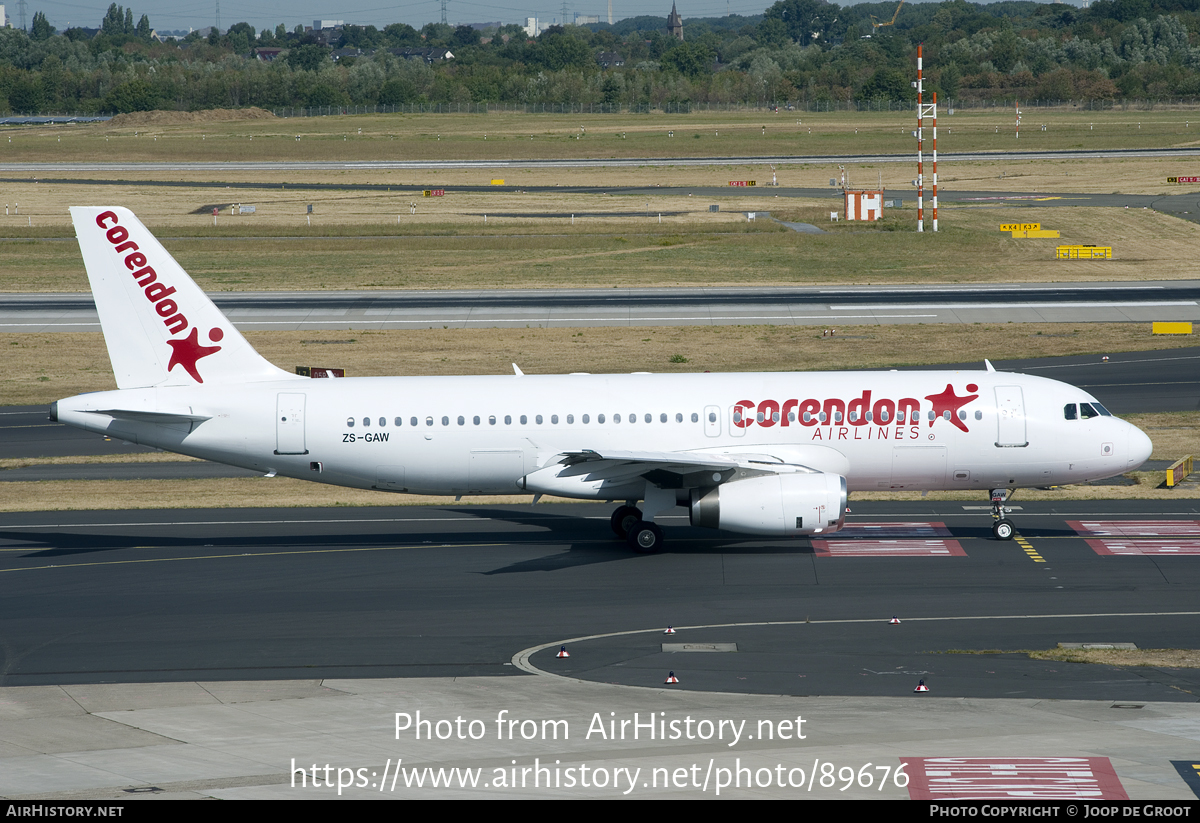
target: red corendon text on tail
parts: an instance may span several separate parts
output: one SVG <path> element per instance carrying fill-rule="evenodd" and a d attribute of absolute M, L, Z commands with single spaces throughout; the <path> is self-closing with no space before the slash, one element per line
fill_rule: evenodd
<path fill-rule="evenodd" d="M 156 312 L 172 335 L 179 335 L 189 327 L 189 322 L 179 310 L 178 302 L 170 297 L 176 293 L 176 288 L 159 282 L 157 272 L 149 264 L 146 255 L 140 251 L 137 243 L 129 240 L 129 233 L 127 229 L 119 225 L 117 215 L 110 210 L 97 215 L 96 222 L 99 227 L 106 230 L 106 237 L 118 254 L 130 252 L 124 259 L 124 264 L 144 290 L 144 295 L 154 306 Z M 199 359 L 221 351 L 221 346 L 202 346 L 199 341 L 198 330 L 193 328 L 187 337 L 167 341 L 172 349 L 168 372 L 178 365 L 183 367 L 197 382 L 204 383 L 195 364 Z M 213 344 L 223 339 L 224 333 L 220 328 L 212 328 L 207 335 Z"/>

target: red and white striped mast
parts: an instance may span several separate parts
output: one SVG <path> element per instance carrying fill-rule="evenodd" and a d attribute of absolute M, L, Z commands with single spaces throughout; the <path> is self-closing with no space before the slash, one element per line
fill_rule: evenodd
<path fill-rule="evenodd" d="M 918 94 L 917 134 L 918 174 L 917 180 L 918 198 L 918 232 L 924 232 L 923 185 L 923 104 L 922 100 L 923 90 L 923 45 L 918 45 L 916 90 Z"/>
<path fill-rule="evenodd" d="M 918 45 L 917 66 L 917 80 L 915 84 L 918 93 L 917 132 L 918 174 L 917 180 L 918 196 L 918 232 L 924 232 L 924 188 L 923 165 L 923 123 L 926 116 L 932 117 L 933 126 L 933 197 L 932 201 L 933 217 L 933 232 L 938 231 L 937 216 L 937 188 L 936 121 L 937 95 L 933 92 L 933 101 L 930 105 L 923 102 L 923 45 Z"/>
<path fill-rule="evenodd" d="M 937 94 L 935 90 L 933 94 L 932 112 L 933 124 L 932 157 L 932 185 L 933 193 L 932 197 L 933 229 L 934 233 L 938 231 L 938 212 L 937 189 Z"/>

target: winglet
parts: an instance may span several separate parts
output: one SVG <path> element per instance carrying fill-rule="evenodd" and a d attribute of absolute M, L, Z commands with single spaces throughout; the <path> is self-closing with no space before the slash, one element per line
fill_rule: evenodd
<path fill-rule="evenodd" d="M 989 360 L 985 358 L 984 362 L 988 372 L 995 372 L 996 370 Z"/>
<path fill-rule="evenodd" d="M 512 365 L 513 367 L 515 376 L 520 377 L 524 376 L 524 373 L 514 362 Z"/>

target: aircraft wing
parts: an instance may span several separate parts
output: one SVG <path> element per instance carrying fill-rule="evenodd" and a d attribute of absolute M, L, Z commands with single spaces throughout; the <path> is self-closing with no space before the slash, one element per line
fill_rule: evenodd
<path fill-rule="evenodd" d="M 776 457 L 764 454 L 709 454 L 693 452 L 667 452 L 582 449 L 558 454 L 547 465 L 557 464 L 555 474 L 560 480 L 572 477 L 585 482 L 596 481 L 621 482 L 641 477 L 662 488 L 687 488 L 695 486 L 708 486 L 731 479 L 735 474 L 743 478 L 784 472 L 816 473 L 816 469 L 805 466 L 785 463 Z"/>

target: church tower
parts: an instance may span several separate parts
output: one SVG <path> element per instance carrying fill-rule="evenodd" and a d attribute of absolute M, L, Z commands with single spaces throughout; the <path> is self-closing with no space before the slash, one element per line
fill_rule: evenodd
<path fill-rule="evenodd" d="M 678 38 L 681 42 L 684 38 L 682 18 L 678 13 L 674 2 L 668 20 L 668 36 Z"/>

